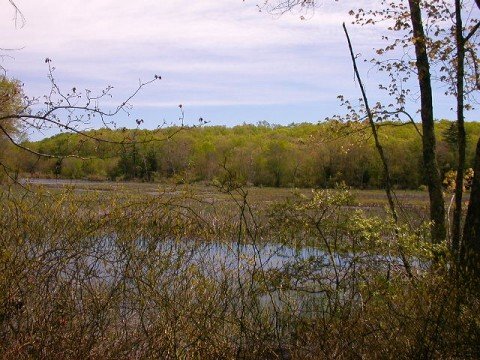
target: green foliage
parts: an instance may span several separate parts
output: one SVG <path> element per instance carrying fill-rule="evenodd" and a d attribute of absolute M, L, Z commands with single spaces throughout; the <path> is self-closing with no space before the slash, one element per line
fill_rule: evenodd
<path fill-rule="evenodd" d="M 228 128 L 219 126 L 187 129 L 181 131 L 169 140 L 124 146 L 98 142 L 73 134 L 62 134 L 29 145 L 41 151 L 61 155 L 75 154 L 86 158 L 95 157 L 104 162 L 75 172 L 75 176 L 84 177 L 151 180 L 172 178 L 176 181 L 211 181 L 226 178 L 226 171 L 235 176 L 240 183 L 277 187 L 306 187 L 333 188 L 336 183 L 344 182 L 349 186 L 357 188 L 381 188 L 384 184 L 382 166 L 367 127 L 362 123 L 329 121 L 324 123 L 281 126 L 245 125 Z M 421 139 L 411 124 L 383 123 L 379 130 L 380 140 L 383 144 L 395 184 L 399 188 L 418 189 L 424 182 L 421 152 Z M 154 140 L 164 139 L 173 129 L 153 132 L 133 130 L 114 131 L 104 129 L 93 131 L 90 135 L 115 141 L 127 137 L 142 140 L 145 135 Z M 440 165 L 444 174 L 454 168 L 456 161 L 455 151 L 447 141 L 440 141 L 437 146 Z M 470 140 L 480 136 L 480 123 L 467 123 L 468 131 L 471 135 L 467 144 L 467 165 L 471 166 L 475 144 Z M 443 120 L 437 123 L 437 133 L 442 134 L 449 131 L 453 123 Z M 31 164 L 23 163 L 24 159 L 20 156 L 18 167 L 28 173 L 32 173 Z M 59 175 L 67 177 L 72 176 L 70 170 Z M 36 165 L 42 168 L 42 160 Z M 117 160 L 117 166 L 111 166 Z"/>
<path fill-rule="evenodd" d="M 4 76 L 0 76 L 0 116 L 1 118 L 5 117 L 9 115 L 16 115 L 23 106 L 23 93 L 20 82 L 16 80 L 8 78 Z M 7 119 L 3 119 L 1 124 L 2 128 L 8 131 L 12 131 L 14 127 L 18 125 L 11 119 L 5 118 Z"/>
<path fill-rule="evenodd" d="M 6 176 L 9 172 L 15 172 L 17 165 L 15 161 L 15 148 L 12 143 L 12 139 L 17 140 L 21 135 L 21 125 L 19 121 L 8 116 L 16 116 L 23 106 L 24 100 L 23 90 L 19 81 L 0 75 L 0 166 L 0 183 L 4 180 Z"/>

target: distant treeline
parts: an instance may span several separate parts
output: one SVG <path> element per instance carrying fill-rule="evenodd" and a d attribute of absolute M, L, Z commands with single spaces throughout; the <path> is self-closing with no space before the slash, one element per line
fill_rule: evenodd
<path fill-rule="evenodd" d="M 34 143 L 24 143 L 38 152 L 59 155 L 59 159 L 45 159 L 18 149 L 7 149 L 2 156 L 10 161 L 10 166 L 23 176 L 102 180 L 137 180 L 149 181 L 169 179 L 178 182 L 221 181 L 228 177 L 242 183 L 260 186 L 289 187 L 331 187 L 340 182 L 356 188 L 380 188 L 383 184 L 382 168 L 367 123 L 342 123 L 334 120 L 315 124 L 302 124 L 281 126 L 264 123 L 231 127 L 209 126 L 194 128 L 169 128 L 158 130 L 112 130 L 102 129 L 87 132 L 88 137 L 78 134 L 64 133 Z M 396 187 L 401 188 L 417 189 L 424 184 L 422 168 L 421 143 L 421 127 L 410 124 L 390 122 L 379 124 L 380 138 L 385 150 Z M 436 123 L 438 159 L 443 175 L 456 167 L 456 128 L 454 123 L 444 120 Z M 467 168 L 472 166 L 475 144 L 480 134 L 480 123 L 471 122 L 466 124 L 468 136 L 467 155 Z M 75 155 L 82 158 L 61 157 Z"/>

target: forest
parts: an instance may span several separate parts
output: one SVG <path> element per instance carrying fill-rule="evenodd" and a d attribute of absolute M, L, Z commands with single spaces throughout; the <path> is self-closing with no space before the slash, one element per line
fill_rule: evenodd
<path fill-rule="evenodd" d="M 331 120 L 315 124 L 293 124 L 289 126 L 272 125 L 264 123 L 231 127 L 219 126 L 208 126 L 188 128 L 169 128 L 158 130 L 127 129 L 117 130 L 102 129 L 89 132 L 87 138 L 79 134 L 65 133 L 33 143 L 23 144 L 41 153 L 55 154 L 59 158 L 45 159 L 13 148 L 3 154 L 5 160 L 10 159 L 9 166 L 23 177 L 106 180 L 170 181 L 184 183 L 221 181 L 226 176 L 234 176 L 239 183 L 257 186 L 313 188 L 331 188 L 340 183 L 359 189 L 380 189 L 384 187 L 382 165 L 374 146 L 368 124 Z M 418 189 L 426 186 L 422 169 L 421 138 L 416 130 L 420 124 L 392 122 L 383 122 L 380 127 L 379 134 L 386 153 L 395 187 L 401 189 Z M 443 120 L 436 123 L 438 143 L 438 161 L 446 187 L 452 172 L 456 170 L 458 163 L 456 156 L 458 145 L 454 122 Z M 473 168 L 476 140 L 480 134 L 480 122 L 466 123 L 467 134 L 466 163 L 467 168 Z M 137 139 L 133 144 L 115 144 L 94 140 L 99 138 L 118 142 L 123 139 Z"/>

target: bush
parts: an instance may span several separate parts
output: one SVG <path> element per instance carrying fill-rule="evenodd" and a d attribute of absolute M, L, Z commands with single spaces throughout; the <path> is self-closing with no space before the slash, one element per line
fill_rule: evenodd
<path fill-rule="evenodd" d="M 208 205 L 194 193 L 173 189 L 158 195 L 130 194 L 124 191 L 78 193 L 74 190 L 46 192 L 3 191 L 0 195 L 2 215 L 0 223 L 0 353 L 3 358 L 281 358 L 303 359 L 314 358 L 476 358 L 480 339 L 479 294 L 450 275 L 447 254 L 444 262 L 431 267 L 436 249 L 429 244 L 426 230 L 397 226 L 384 218 L 369 217 L 359 211 L 351 212 L 356 200 L 345 190 L 315 191 L 309 196 L 300 196 L 271 206 L 251 207 L 242 188 L 230 187 L 232 202 L 227 203 L 223 194 L 219 203 Z M 411 264 L 411 277 L 405 269 L 404 258 Z"/>

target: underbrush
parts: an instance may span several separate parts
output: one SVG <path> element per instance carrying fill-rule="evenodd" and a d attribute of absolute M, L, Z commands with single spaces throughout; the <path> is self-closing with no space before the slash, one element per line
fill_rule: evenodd
<path fill-rule="evenodd" d="M 71 190 L 55 193 L 13 190 L 1 192 L 0 245 L 0 351 L 2 358 L 17 359 L 42 358 L 118 359 L 122 358 L 241 359 L 424 358 L 478 358 L 480 354 L 480 301 L 473 287 L 456 279 L 449 271 L 449 256 L 444 246 L 430 246 L 428 239 L 428 226 L 412 229 L 406 225 L 395 225 L 387 219 L 371 217 L 351 208 L 352 196 L 346 191 L 320 191 L 269 206 L 263 211 L 249 205 L 247 194 L 237 189 L 233 207 L 220 203 L 208 203 L 192 193 L 168 193 L 152 195 L 130 195 L 120 192 L 76 192 Z"/>

